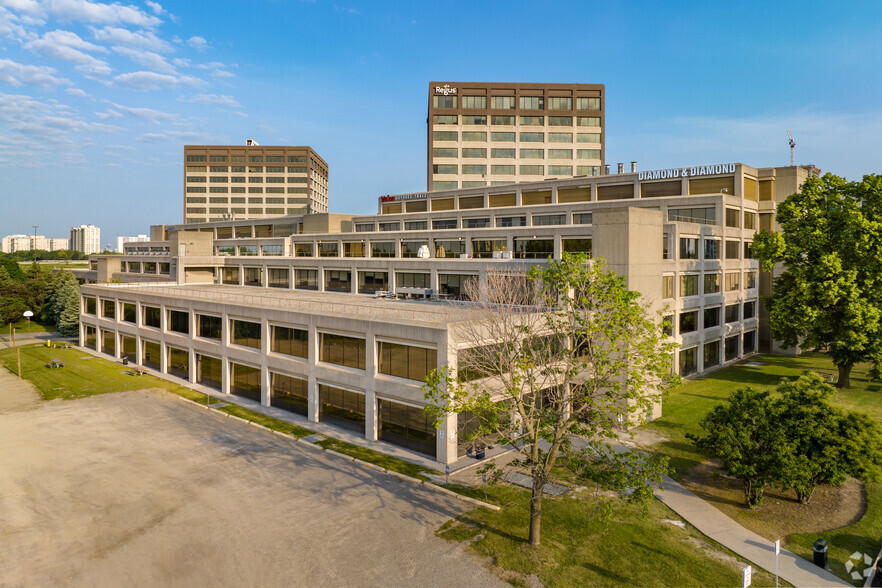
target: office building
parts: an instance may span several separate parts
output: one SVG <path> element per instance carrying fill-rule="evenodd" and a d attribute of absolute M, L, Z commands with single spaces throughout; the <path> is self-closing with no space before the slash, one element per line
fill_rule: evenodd
<path fill-rule="evenodd" d="M 145 234 L 144 235 L 130 236 L 117 236 L 116 252 L 122 253 L 124 249 L 123 244 L 133 242 L 144 242 L 149 241 L 149 236 Z"/>
<path fill-rule="evenodd" d="M 100 228 L 93 225 L 80 225 L 82 226 L 70 228 L 69 249 L 87 254 L 99 253 L 102 249 L 100 243 Z"/>
<path fill-rule="evenodd" d="M 188 145 L 184 149 L 184 223 L 197 223 L 231 218 L 246 219 L 328 212 L 328 165 L 311 147 L 277 146 L 261 146 L 251 139 L 244 146 Z"/>
<path fill-rule="evenodd" d="M 818 170 L 805 167 L 755 168 L 742 164 L 722 164 L 379 197 L 377 215 L 322 214 L 151 227 L 151 242 L 124 244 L 124 255 L 94 257 L 82 289 L 81 344 L 118 358 L 124 353 L 137 364 L 303 415 L 310 420 L 331 422 L 363 433 L 368 440 L 395 443 L 451 464 L 464 449 L 458 445 L 456 414 L 437 432 L 423 417 L 422 379 L 432 368 L 455 364 L 459 349 L 469 343 L 457 340 L 456 324 L 471 319 L 464 284 L 485 279 L 489 272 L 520 272 L 570 251 L 603 258 L 654 310 L 662 310 L 674 327 L 668 334 L 680 345 L 672 364 L 684 377 L 700 374 L 774 347 L 760 296 L 771 291 L 771 275 L 761 272 L 750 251 L 755 231 L 773 228 L 775 207 Z"/>
<path fill-rule="evenodd" d="M 427 191 L 489 186 L 588 175 L 601 175 L 604 165 L 605 125 L 605 87 L 601 84 L 529 84 L 473 82 L 430 82 L 428 109 L 428 154 Z"/>

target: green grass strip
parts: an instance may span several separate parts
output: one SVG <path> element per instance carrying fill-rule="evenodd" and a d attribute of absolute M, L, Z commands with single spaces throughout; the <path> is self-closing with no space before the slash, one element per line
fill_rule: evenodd
<path fill-rule="evenodd" d="M 258 413 L 237 405 L 228 405 L 217 409 L 226 413 L 255 423 L 276 431 L 298 438 L 314 434 L 314 432 L 303 427 L 269 416 Z"/>
<path fill-rule="evenodd" d="M 425 481 L 430 480 L 423 473 L 437 474 L 438 472 L 410 462 L 372 450 L 336 439 L 329 438 L 316 443 L 325 449 L 330 449 L 349 456 L 380 466 L 387 470 L 396 472 Z"/>

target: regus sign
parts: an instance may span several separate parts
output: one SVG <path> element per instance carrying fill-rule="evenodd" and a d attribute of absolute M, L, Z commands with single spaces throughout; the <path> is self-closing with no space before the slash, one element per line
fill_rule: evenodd
<path fill-rule="evenodd" d="M 445 86 L 435 86 L 435 90 L 436 94 L 441 94 L 445 96 L 450 95 L 455 95 L 457 92 L 457 88 L 450 88 L 448 84 L 443 85 Z"/>

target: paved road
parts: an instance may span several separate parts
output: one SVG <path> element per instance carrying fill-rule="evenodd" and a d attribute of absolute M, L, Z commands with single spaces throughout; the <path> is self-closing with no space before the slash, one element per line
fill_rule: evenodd
<path fill-rule="evenodd" d="M 460 545 L 436 538 L 433 531 L 466 507 L 459 501 L 298 445 L 239 422 L 206 413 L 161 393 L 133 392 L 38 404 L 34 395 L 13 376 L 0 369 L 0 583 L 5 585 L 172 586 L 307 586 L 496 586 L 501 582 Z"/>

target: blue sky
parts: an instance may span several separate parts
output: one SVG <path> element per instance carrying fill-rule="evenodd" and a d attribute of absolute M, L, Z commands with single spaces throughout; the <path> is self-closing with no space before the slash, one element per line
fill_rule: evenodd
<path fill-rule="evenodd" d="M 66 236 L 70 226 L 89 223 L 102 227 L 102 243 L 115 242 L 114 236 L 145 233 L 151 224 L 182 222 L 182 156 L 184 144 L 239 144 L 252 137 L 262 144 L 312 145 L 330 164 L 330 201 L 332 212 L 374 213 L 377 195 L 425 190 L 427 88 L 430 80 L 605 83 L 607 163 L 638 161 L 641 170 L 736 161 L 759 167 L 789 164 L 786 128 L 795 135 L 797 160 L 852 179 L 882 170 L 882 75 L 882 6 L 875 2 L 457 2 L 369 2 L 277 0 L 103 3 L 90 0 L 0 0 L 0 235 L 31 232 L 35 223 L 46 236 Z"/>

